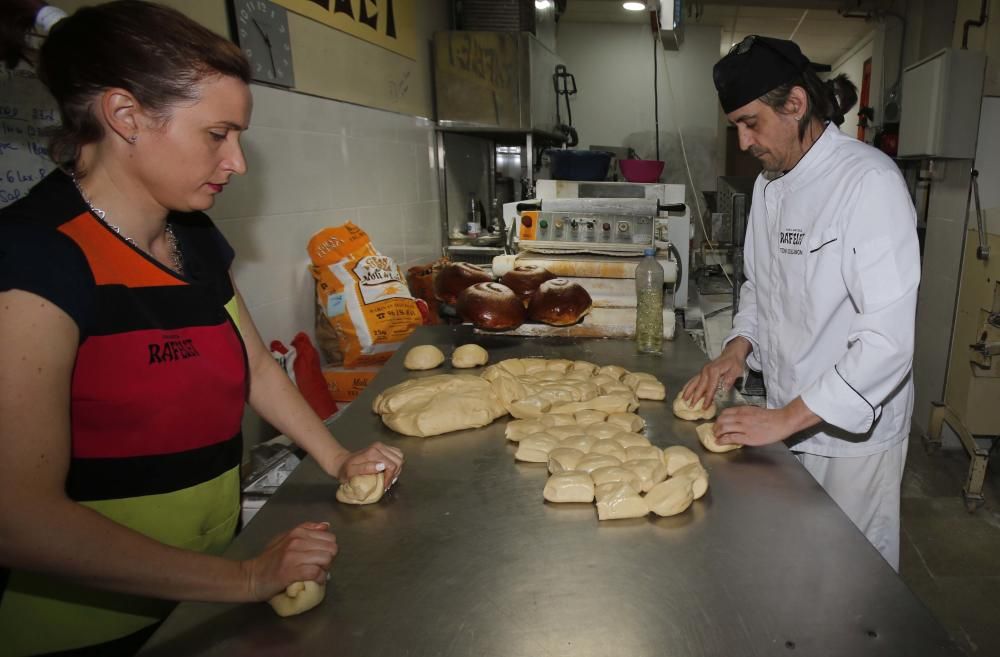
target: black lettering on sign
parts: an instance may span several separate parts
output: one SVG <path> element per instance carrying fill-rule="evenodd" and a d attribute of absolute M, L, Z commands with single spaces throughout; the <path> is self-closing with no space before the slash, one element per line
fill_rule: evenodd
<path fill-rule="evenodd" d="M 354 17 L 354 13 L 352 5 L 352 0 L 335 0 L 334 14 L 343 13 L 350 17 L 353 21 Z"/>
<path fill-rule="evenodd" d="M 329 9 L 329 0 L 310 0 L 310 1 L 328 11 Z"/>
<path fill-rule="evenodd" d="M 386 0 L 386 35 L 391 38 L 397 38 L 393 6 L 393 0 Z"/>
<path fill-rule="evenodd" d="M 378 16 L 377 7 L 375 12 L 370 14 L 369 13 L 368 5 L 371 0 L 361 0 L 359 22 L 364 24 L 377 31 L 377 20 Z"/>

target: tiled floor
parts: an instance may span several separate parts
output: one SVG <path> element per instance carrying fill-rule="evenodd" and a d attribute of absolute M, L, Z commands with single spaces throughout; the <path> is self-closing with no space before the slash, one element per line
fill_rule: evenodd
<path fill-rule="evenodd" d="M 984 488 L 985 504 L 972 514 L 967 511 L 961 495 L 961 488 L 967 475 L 969 459 L 962 449 L 946 449 L 928 455 L 918 435 L 911 438 L 902 491 L 902 520 L 901 575 L 910 588 L 931 610 L 946 627 L 958 645 L 970 656 L 1000 656 L 1000 483 L 999 458 L 988 471 Z"/>
<path fill-rule="evenodd" d="M 967 511 L 961 493 L 970 461 L 962 448 L 944 449 L 928 454 L 920 436 L 912 436 L 902 490 L 901 576 L 907 584 L 949 631 L 956 643 L 971 657 L 1000 657 L 1000 453 L 988 471 L 984 488 L 985 504 L 973 513 Z M 723 339 L 731 327 L 731 311 L 716 312 L 732 302 L 730 297 L 721 295 L 701 296 L 699 306 L 688 311 L 688 327 L 694 321 L 703 327 L 697 334 L 711 357 L 718 356 Z"/>

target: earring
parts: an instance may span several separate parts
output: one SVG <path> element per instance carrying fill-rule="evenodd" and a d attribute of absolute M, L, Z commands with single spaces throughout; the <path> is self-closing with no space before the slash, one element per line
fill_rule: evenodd
<path fill-rule="evenodd" d="M 128 142 L 133 145 L 137 142 L 138 136 L 139 135 L 134 134 L 127 138 Z"/>

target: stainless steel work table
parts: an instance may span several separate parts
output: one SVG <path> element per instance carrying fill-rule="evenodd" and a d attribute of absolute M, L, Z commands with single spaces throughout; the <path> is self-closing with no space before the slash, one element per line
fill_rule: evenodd
<path fill-rule="evenodd" d="M 227 556 L 241 559 L 258 553 L 271 537 L 303 521 L 329 521 L 341 547 L 322 605 L 300 616 L 282 620 L 265 604 L 181 604 L 155 635 L 142 654 L 169 657 L 190 655 L 455 656 L 712 656 L 775 655 L 884 656 L 959 655 L 945 631 L 782 444 L 715 456 L 698 446 L 693 424 L 673 418 L 669 400 L 706 358 L 682 330 L 660 358 L 637 354 L 631 341 L 474 336 L 467 327 L 433 327 L 418 330 L 331 429 L 351 449 L 378 439 L 403 449 L 408 462 L 398 485 L 379 504 L 361 507 L 338 504 L 334 497 L 336 486 L 310 459 L 301 465 L 232 545 Z M 433 342 L 449 356 L 453 346 L 474 340 L 489 350 L 492 362 L 516 356 L 582 359 L 658 374 L 668 387 L 668 402 L 643 402 L 638 412 L 648 421 L 647 434 L 655 445 L 685 444 L 698 452 L 710 473 L 709 493 L 678 517 L 598 522 L 594 504 L 556 505 L 542 502 L 546 466 L 515 463 L 502 419 L 485 428 L 425 439 L 398 436 L 383 426 L 370 407 L 376 393 L 407 378 L 451 371 L 449 365 L 423 374 L 404 371 L 401 358 L 409 347 Z"/>

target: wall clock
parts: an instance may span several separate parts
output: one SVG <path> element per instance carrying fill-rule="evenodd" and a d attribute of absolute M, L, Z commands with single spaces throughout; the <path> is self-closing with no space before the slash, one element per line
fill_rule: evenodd
<path fill-rule="evenodd" d="M 294 87 L 294 75 L 287 14 L 286 9 L 266 0 L 230 0 L 234 39 L 250 62 L 252 75 L 255 80 L 287 87 Z"/>

